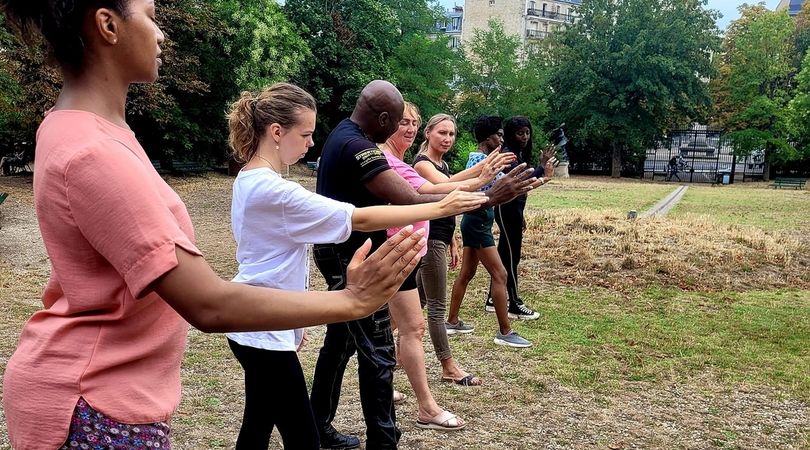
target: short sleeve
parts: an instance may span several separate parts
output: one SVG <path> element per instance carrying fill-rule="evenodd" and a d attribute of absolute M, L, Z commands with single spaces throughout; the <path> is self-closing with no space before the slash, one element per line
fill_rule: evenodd
<path fill-rule="evenodd" d="M 416 172 L 416 170 L 402 161 L 398 160 L 396 157 L 386 153 L 384 153 L 388 162 L 390 167 L 399 175 L 408 182 L 413 189 L 417 191 L 428 181 Z"/>
<path fill-rule="evenodd" d="M 137 299 L 150 284 L 177 265 L 175 246 L 179 246 L 189 252 L 197 255 L 201 254 L 187 234 L 181 229 L 177 215 L 182 215 L 187 221 L 190 233 L 190 220 L 182 202 L 177 198 L 174 205 L 162 196 L 155 176 L 148 171 L 141 160 L 126 146 L 114 139 L 99 142 L 76 154 L 65 168 L 64 177 L 68 206 L 73 219 L 85 239 L 123 278 L 133 296 Z"/>
<path fill-rule="evenodd" d="M 474 152 L 469 154 L 468 161 L 466 167 L 468 169 L 473 167 L 477 164 L 484 160 L 486 156 L 482 153 L 478 152 Z"/>
<path fill-rule="evenodd" d="M 348 239 L 352 231 L 352 215 L 354 211 L 354 205 L 337 201 L 311 192 L 299 185 L 295 184 L 283 194 L 282 205 L 283 222 L 288 236 L 295 242 L 301 244 L 316 244 L 339 243 Z"/>
<path fill-rule="evenodd" d="M 347 143 L 344 155 L 346 167 L 353 167 L 357 180 L 364 183 L 383 171 L 391 168 L 387 161 L 383 152 L 375 145 L 365 140 L 360 139 Z"/>

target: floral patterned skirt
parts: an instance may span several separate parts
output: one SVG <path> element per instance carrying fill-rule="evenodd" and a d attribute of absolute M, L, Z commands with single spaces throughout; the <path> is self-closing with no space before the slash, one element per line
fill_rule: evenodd
<path fill-rule="evenodd" d="M 93 408 L 81 397 L 78 401 L 72 417 L 68 437 L 60 450 L 88 449 L 95 450 L 153 449 L 172 449 L 168 438 L 170 428 L 165 422 L 137 425 L 125 424 L 112 420 Z"/>

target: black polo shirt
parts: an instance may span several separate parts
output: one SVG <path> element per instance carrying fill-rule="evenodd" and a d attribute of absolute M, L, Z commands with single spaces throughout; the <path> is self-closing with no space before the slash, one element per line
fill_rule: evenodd
<path fill-rule="evenodd" d="M 363 207 L 388 204 L 387 202 L 377 197 L 366 188 L 366 183 L 380 173 L 390 168 L 384 155 L 377 145 L 366 137 L 358 125 L 349 119 L 344 119 L 328 136 L 323 147 L 318 172 L 316 190 L 318 194 L 340 201 L 350 203 L 358 207 Z M 346 242 L 338 245 L 339 252 L 350 257 L 368 238 L 372 238 L 373 250 L 386 241 L 386 230 L 371 233 L 354 231 Z"/>

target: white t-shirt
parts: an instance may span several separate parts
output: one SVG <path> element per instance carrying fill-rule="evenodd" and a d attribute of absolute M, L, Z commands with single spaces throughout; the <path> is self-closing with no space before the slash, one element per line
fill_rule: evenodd
<path fill-rule="evenodd" d="M 297 183 L 284 179 L 268 167 L 241 171 L 234 180 L 232 206 L 232 229 L 237 245 L 237 259 L 240 271 L 232 281 L 246 284 L 297 291 L 308 290 L 309 259 L 308 244 L 337 243 L 347 240 L 352 230 L 353 205 L 333 200 L 309 191 Z M 227 337 L 241 345 L 268 350 L 295 351 L 302 339 L 303 329 L 268 332 L 250 332 L 228 333 Z"/>

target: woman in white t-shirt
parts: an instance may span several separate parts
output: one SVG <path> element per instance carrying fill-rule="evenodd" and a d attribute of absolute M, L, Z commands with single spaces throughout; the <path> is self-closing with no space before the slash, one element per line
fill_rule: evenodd
<path fill-rule="evenodd" d="M 280 169 L 301 159 L 311 147 L 316 118 L 316 105 L 313 97 L 298 86 L 278 82 L 257 95 L 245 93 L 232 106 L 229 116 L 229 142 L 237 159 L 246 163 L 234 181 L 232 205 L 232 230 L 237 243 L 238 273 L 233 281 L 252 285 L 302 291 L 308 289 L 308 244 L 343 242 L 353 230 L 372 231 L 455 214 L 476 208 L 485 201 L 484 195 L 457 191 L 437 203 L 407 206 L 382 206 L 359 208 L 318 195 L 280 176 Z M 267 448 L 273 428 L 277 426 L 286 448 L 316 449 L 320 447 L 302 370 L 296 352 L 303 339 L 303 329 L 269 332 L 227 333 L 229 345 L 245 371 L 245 411 L 236 449 Z"/>

